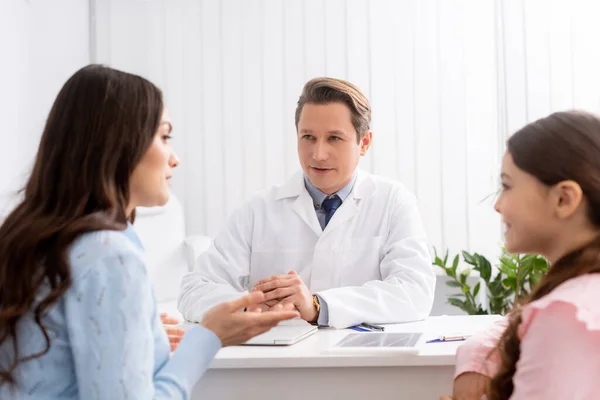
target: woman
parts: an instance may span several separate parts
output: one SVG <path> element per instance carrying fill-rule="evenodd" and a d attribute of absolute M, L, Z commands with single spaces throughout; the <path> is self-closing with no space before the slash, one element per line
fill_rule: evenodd
<path fill-rule="evenodd" d="M 165 205 L 169 195 L 169 180 L 179 162 L 170 145 L 172 123 L 164 108 L 161 91 L 143 78 L 101 66 L 93 65 L 81 69 L 70 78 L 59 93 L 48 117 L 32 172 L 24 190 L 23 199 L 0 227 L 0 399 L 53 398 L 119 399 L 186 398 L 220 347 L 241 343 L 286 319 L 297 317 L 297 312 L 279 310 L 263 314 L 237 312 L 264 300 L 263 293 L 255 293 L 235 301 L 220 304 L 208 312 L 200 324 L 186 333 L 177 350 L 169 359 L 169 343 L 159 317 L 151 285 L 146 272 L 142 246 L 131 226 L 137 206 Z"/>
<path fill-rule="evenodd" d="M 600 118 L 583 112 L 559 112 L 525 126 L 510 138 L 503 161 L 501 178 L 503 188 L 495 207 L 502 216 L 506 227 L 505 237 L 507 251 L 514 253 L 536 253 L 545 256 L 551 264 L 549 272 L 533 291 L 528 301 L 490 331 L 472 338 L 459 349 L 457 356 L 457 373 L 453 399 L 480 399 L 485 393 L 490 400 L 509 399 L 563 399 L 578 400 L 598 398 L 598 377 L 600 373 L 600 304 L 597 297 L 600 292 L 600 184 Z"/>

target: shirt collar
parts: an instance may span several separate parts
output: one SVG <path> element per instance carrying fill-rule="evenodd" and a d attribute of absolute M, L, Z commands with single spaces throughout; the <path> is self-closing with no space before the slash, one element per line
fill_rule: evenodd
<path fill-rule="evenodd" d="M 330 196 L 324 193 L 313 185 L 306 175 L 304 175 L 305 186 L 311 197 L 315 206 L 320 206 L 326 198 Z M 355 171 L 351 180 L 347 185 L 332 195 L 336 195 L 343 201 L 349 196 L 356 181 L 357 177 L 357 172 Z"/>

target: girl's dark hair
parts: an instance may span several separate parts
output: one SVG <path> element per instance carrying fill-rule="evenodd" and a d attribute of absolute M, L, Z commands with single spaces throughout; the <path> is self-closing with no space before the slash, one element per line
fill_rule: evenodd
<path fill-rule="evenodd" d="M 551 186 L 566 180 L 571 180 L 578 183 L 588 204 L 589 220 L 596 226 L 600 227 L 600 119 L 593 114 L 577 111 L 555 113 L 525 126 L 508 140 L 507 149 L 517 167 L 535 177 L 544 184 Z M 582 248 L 565 255 L 555 263 L 533 291 L 526 303 L 539 299 L 548 294 L 558 286 L 571 278 L 584 274 L 600 272 L 600 237 Z M 516 364 L 520 356 L 520 340 L 518 336 L 518 328 L 521 321 L 521 310 L 518 308 L 511 313 L 509 325 L 499 341 L 498 348 L 501 360 L 499 372 L 492 379 L 489 392 L 490 400 L 508 399 L 514 390 L 513 377 L 516 371 Z"/>
<path fill-rule="evenodd" d="M 0 347 L 12 346 L 12 360 L 2 360 L 0 367 L 0 384 L 15 383 L 13 372 L 20 363 L 42 356 L 49 350 L 50 342 L 47 328 L 42 323 L 42 316 L 71 286 L 71 277 L 68 250 L 73 241 L 84 233 L 103 229 L 124 230 L 128 219 L 133 220 L 134 214 L 127 216 L 129 197 L 129 180 L 136 165 L 149 147 L 158 128 L 163 110 L 162 92 L 154 85 L 144 78 L 99 65 L 89 65 L 76 72 L 61 89 L 49 113 L 31 174 L 22 192 L 22 200 L 0 226 Z M 18 351 L 17 324 L 30 311 L 46 340 L 45 350 L 32 355 L 21 356 Z"/>

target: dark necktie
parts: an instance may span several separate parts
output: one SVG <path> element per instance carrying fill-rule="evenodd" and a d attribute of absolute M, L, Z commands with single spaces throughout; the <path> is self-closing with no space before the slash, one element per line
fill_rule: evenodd
<path fill-rule="evenodd" d="M 327 225 L 336 211 L 342 203 L 342 200 L 336 195 L 332 195 L 334 196 L 330 196 L 323 201 L 322 206 L 325 211 L 326 211 L 325 226 L 327 226 Z"/>

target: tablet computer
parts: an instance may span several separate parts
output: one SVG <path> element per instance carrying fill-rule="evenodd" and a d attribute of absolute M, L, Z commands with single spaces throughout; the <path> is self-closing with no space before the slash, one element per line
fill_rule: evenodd
<path fill-rule="evenodd" d="M 329 351 L 339 353 L 395 353 L 399 352 L 403 353 L 416 354 L 419 352 L 417 345 L 423 333 L 417 332 L 402 333 L 394 332 L 366 332 L 364 333 L 349 333 L 332 347 Z"/>

